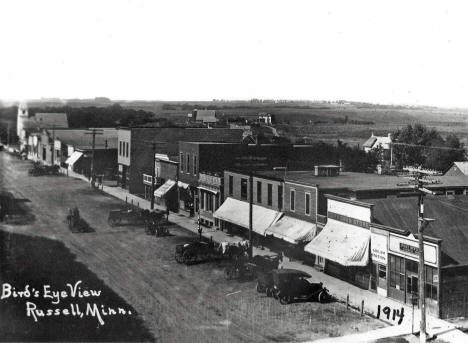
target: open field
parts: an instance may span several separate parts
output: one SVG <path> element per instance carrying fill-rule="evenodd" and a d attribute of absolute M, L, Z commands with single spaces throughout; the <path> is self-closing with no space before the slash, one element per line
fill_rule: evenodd
<path fill-rule="evenodd" d="M 16 198 L 27 199 L 21 203 L 34 213 L 34 222 L 21 225 L 6 225 L 0 226 L 9 238 L 9 261 L 13 262 L 14 268 L 3 267 L 5 280 L 13 280 L 18 289 L 27 282 L 36 286 L 51 284 L 53 289 L 64 289 L 66 283 L 83 282 L 84 287 L 103 290 L 96 303 L 129 309 L 133 314 L 126 316 L 106 317 L 104 325 L 99 325 L 95 318 L 81 319 L 61 316 L 52 321 L 44 320 L 32 326 L 32 319 L 25 317 L 24 301 L 11 301 L 8 307 L 0 306 L 1 311 L 10 311 L 14 319 L 6 322 L 8 329 L 0 326 L 0 340 L 39 340 L 45 337 L 50 340 L 62 341 L 67 336 L 72 340 L 190 342 L 280 342 L 301 341 L 365 331 L 385 326 L 380 321 L 364 317 L 340 304 L 296 303 L 285 307 L 275 300 L 256 293 L 254 282 L 225 281 L 223 273 L 224 262 L 184 266 L 176 263 L 173 256 L 175 244 L 196 239 L 194 234 L 175 226 L 170 227 L 172 236 L 161 238 L 146 235 L 143 228 L 129 226 L 109 227 L 106 220 L 108 211 L 123 206 L 120 201 L 90 189 L 86 183 L 66 177 L 27 177 L 29 162 L 17 160 L 5 153 L 0 153 L 0 188 L 13 192 Z M 95 231 L 75 235 L 68 230 L 65 220 L 68 207 L 78 206 L 82 216 Z M 59 324 L 67 327 L 66 331 L 56 329 Z M 30 331 L 23 332 L 25 325 L 30 325 Z M 94 327 L 88 332 L 83 332 L 88 325 Z"/>

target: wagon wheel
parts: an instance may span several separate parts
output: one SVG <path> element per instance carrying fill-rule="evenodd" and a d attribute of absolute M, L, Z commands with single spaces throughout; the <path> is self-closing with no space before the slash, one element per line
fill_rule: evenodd
<path fill-rule="evenodd" d="M 279 299 L 279 291 L 274 289 L 271 289 L 271 293 L 274 298 L 275 299 Z"/>
<path fill-rule="evenodd" d="M 264 293 L 265 291 L 265 287 L 259 282 L 257 282 L 256 287 L 257 292 L 260 293 Z"/>
<path fill-rule="evenodd" d="M 190 254 L 184 253 L 181 258 L 181 262 L 185 264 L 188 264 L 193 261 L 192 256 L 188 255 Z"/>
<path fill-rule="evenodd" d="M 181 256 L 180 255 L 176 253 L 175 255 L 175 259 L 177 263 L 181 263 L 182 261 L 181 260 Z"/>
<path fill-rule="evenodd" d="M 292 297 L 289 295 L 283 295 L 279 297 L 280 301 L 281 304 L 283 305 L 290 304 L 292 301 Z"/>
<path fill-rule="evenodd" d="M 108 224 L 113 227 L 114 226 L 116 226 L 117 222 L 115 218 L 109 218 L 108 220 Z"/>

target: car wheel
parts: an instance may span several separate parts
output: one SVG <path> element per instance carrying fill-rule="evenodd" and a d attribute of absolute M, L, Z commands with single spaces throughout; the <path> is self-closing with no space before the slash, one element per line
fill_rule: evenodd
<path fill-rule="evenodd" d="M 330 296 L 327 292 L 322 290 L 319 294 L 318 297 L 318 301 L 321 303 L 325 303 L 329 302 L 330 298 Z"/>
<path fill-rule="evenodd" d="M 292 302 L 292 297 L 289 295 L 282 295 L 284 296 L 280 296 L 280 303 L 284 305 L 289 304 Z"/>
<path fill-rule="evenodd" d="M 265 293 L 265 287 L 258 282 L 257 281 L 256 288 L 257 292 L 260 293 Z"/>
<path fill-rule="evenodd" d="M 279 291 L 278 291 L 274 289 L 273 290 L 272 288 L 271 293 L 274 299 L 278 300 L 279 298 Z"/>
<path fill-rule="evenodd" d="M 114 226 L 116 225 L 116 221 L 115 220 L 111 218 L 112 219 L 108 219 L 108 224 L 113 227 Z"/>
<path fill-rule="evenodd" d="M 271 288 L 267 287 L 265 292 L 268 298 L 269 297 L 273 297 L 273 290 Z"/>

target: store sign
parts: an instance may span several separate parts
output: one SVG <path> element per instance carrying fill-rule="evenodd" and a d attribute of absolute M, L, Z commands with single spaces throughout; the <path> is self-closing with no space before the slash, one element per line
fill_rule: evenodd
<path fill-rule="evenodd" d="M 329 212 L 331 212 L 360 220 L 369 223 L 371 220 L 371 209 L 367 207 L 356 205 L 358 204 L 352 204 L 347 202 L 343 202 L 332 199 L 328 199 L 328 204 L 327 208 Z"/>
<path fill-rule="evenodd" d="M 415 247 L 404 243 L 400 243 L 400 251 L 406 252 L 412 254 L 418 255 L 420 250 L 419 251 L 419 247 Z"/>
<path fill-rule="evenodd" d="M 387 265 L 387 238 L 386 236 L 373 233 L 371 233 L 371 255 L 372 261 L 378 263 Z"/>
<path fill-rule="evenodd" d="M 419 244 L 417 239 L 411 234 L 407 237 L 391 233 L 389 237 L 389 251 L 393 254 L 401 256 L 417 261 L 419 256 Z M 438 259 L 438 246 L 435 244 L 424 242 L 424 257 L 425 263 L 437 267 Z"/>

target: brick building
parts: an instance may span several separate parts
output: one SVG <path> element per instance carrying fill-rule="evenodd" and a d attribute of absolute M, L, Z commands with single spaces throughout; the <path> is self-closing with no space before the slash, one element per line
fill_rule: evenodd
<path fill-rule="evenodd" d="M 120 128 L 118 131 L 118 157 L 119 179 L 119 186 L 128 190 L 130 193 L 144 196 L 145 188 L 143 181 L 143 174 L 152 175 L 152 168 L 154 168 L 154 152 L 152 148 L 152 142 L 156 140 L 156 152 L 172 156 L 177 156 L 179 148 L 179 141 L 224 142 L 236 143 L 241 141 L 244 130 L 214 128 L 210 129 L 206 128 L 196 128 L 160 127 L 156 128 L 148 127 L 134 127 L 132 128 Z"/>

